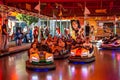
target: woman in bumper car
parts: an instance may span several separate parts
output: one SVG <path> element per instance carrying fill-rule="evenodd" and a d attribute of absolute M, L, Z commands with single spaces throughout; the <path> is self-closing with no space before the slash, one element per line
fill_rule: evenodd
<path fill-rule="evenodd" d="M 78 48 L 81 47 L 84 41 L 83 40 L 80 36 L 81 35 L 78 35 L 75 42 L 73 42 L 72 49 Z"/>
<path fill-rule="evenodd" d="M 58 42 L 58 50 L 60 53 L 61 56 L 63 53 L 64 50 L 65 52 L 65 42 L 60 38 Z"/>
<path fill-rule="evenodd" d="M 89 37 L 86 37 L 86 40 L 84 44 L 83 43 L 83 48 L 87 50 L 88 52 L 89 53 L 85 56 L 89 57 L 93 56 L 93 52 L 94 48 L 92 44 L 91 42 L 90 44 L 90 40 Z"/>
<path fill-rule="evenodd" d="M 66 43 L 66 49 L 70 52 L 72 44 L 72 42 L 75 40 L 73 39 L 72 38 L 69 34 L 69 38 L 67 38 Z"/>
<path fill-rule="evenodd" d="M 35 62 L 39 62 L 39 52 L 37 46 L 36 42 L 35 44 L 34 42 L 31 46 L 30 50 L 29 51 L 29 60 L 30 62 L 34 61 Z"/>
<path fill-rule="evenodd" d="M 53 48 L 52 49 L 52 53 L 53 51 L 54 55 L 62 55 L 63 51 L 65 48 L 65 44 L 61 38 L 58 39 L 56 45 L 55 43 Z"/>
<path fill-rule="evenodd" d="M 32 62 L 35 63 L 45 62 L 45 63 L 49 62 L 53 62 L 53 54 L 50 53 L 46 51 L 42 50 L 39 51 L 37 47 L 37 44 L 35 43 L 34 42 L 31 46 L 30 50 L 29 51 L 29 62 L 32 63 Z"/>
<path fill-rule="evenodd" d="M 82 63 L 81 62 L 87 63 L 95 61 L 94 53 L 94 49 L 92 44 L 90 42 L 89 37 L 87 37 L 85 43 L 84 42 L 82 46 L 71 50 L 71 56 L 69 58 L 69 62 L 77 62 L 80 63 L 78 62 Z"/>
<path fill-rule="evenodd" d="M 40 52 L 37 47 L 38 45 L 35 43 L 34 42 L 31 46 L 30 50 L 29 51 L 29 59 L 30 60 L 26 61 L 26 68 L 33 70 L 44 70 L 42 71 L 47 70 L 52 70 L 56 68 L 56 65 L 54 63 L 54 59 L 53 54 L 50 53 L 46 51 L 44 51 L 45 49 L 44 50 L 40 49 Z M 42 45 L 38 46 L 41 47 L 41 46 Z M 45 42 L 41 43 L 42 44 Z"/>
<path fill-rule="evenodd" d="M 76 57 L 78 56 L 83 57 L 92 57 L 93 55 L 93 50 L 94 50 L 93 46 L 90 42 L 89 37 L 87 37 L 85 43 L 84 42 L 82 46 L 72 50 L 70 51 L 76 54 L 73 56 L 77 56 Z"/>

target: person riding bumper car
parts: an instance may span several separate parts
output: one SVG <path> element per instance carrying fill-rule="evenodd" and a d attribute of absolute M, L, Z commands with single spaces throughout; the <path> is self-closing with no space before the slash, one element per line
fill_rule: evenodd
<path fill-rule="evenodd" d="M 47 53 L 49 52 L 42 51 L 41 50 L 39 54 L 37 53 L 31 54 L 29 58 L 30 59 L 26 61 L 26 68 L 34 70 L 37 69 L 42 69 L 40 70 L 45 69 L 52 70 L 56 68 L 55 63 L 54 65 L 54 61 L 53 54 Z"/>
<path fill-rule="evenodd" d="M 84 48 L 78 48 L 71 50 L 71 56 L 69 57 L 69 61 L 72 62 L 85 62 L 86 63 L 95 61 L 94 50 L 90 51 Z"/>

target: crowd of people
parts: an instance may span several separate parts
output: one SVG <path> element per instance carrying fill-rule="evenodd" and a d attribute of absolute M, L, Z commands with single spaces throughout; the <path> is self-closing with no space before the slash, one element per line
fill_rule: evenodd
<path fill-rule="evenodd" d="M 23 32 L 21 28 L 19 29 L 17 29 L 15 34 L 14 32 L 14 39 L 16 42 L 17 47 L 18 46 L 22 45 L 22 43 L 28 43 L 33 41 L 33 34 L 32 29 L 28 29 L 28 31 L 24 33 Z"/>
<path fill-rule="evenodd" d="M 88 36 L 84 41 L 78 36 L 76 40 L 75 40 L 70 36 L 66 38 L 65 36 L 60 37 L 54 36 L 53 38 L 50 34 L 46 39 L 41 39 L 41 41 L 40 42 L 36 41 L 33 42 L 31 46 L 30 53 L 35 52 L 36 52 L 36 49 L 39 54 L 38 50 L 39 51 L 46 51 L 50 53 L 53 53 L 55 55 L 62 55 L 66 53 L 68 53 L 72 50 L 71 49 L 79 48 L 83 47 L 90 50 L 92 47 L 92 43 L 91 45 L 90 40 Z"/>
<path fill-rule="evenodd" d="M 65 53 L 69 53 L 71 50 L 72 49 L 79 48 L 83 47 L 91 51 L 92 48 L 93 50 L 93 47 L 91 43 L 90 42 L 90 37 L 89 39 L 90 35 L 90 31 L 91 33 L 92 35 L 93 33 L 94 28 L 93 30 L 92 28 L 92 33 L 90 30 L 89 32 L 87 31 L 91 29 L 90 28 L 89 24 L 87 24 L 86 30 L 85 30 L 84 29 L 80 27 L 79 21 L 75 20 L 72 20 L 71 23 L 72 27 L 71 25 L 72 29 L 72 34 L 68 34 L 67 36 L 65 35 L 57 36 L 53 36 L 49 34 L 47 38 L 41 37 L 40 43 L 38 40 L 38 35 L 34 35 L 34 39 L 35 38 L 30 50 L 30 52 L 34 52 L 34 49 L 40 51 L 46 51 L 50 53 L 53 53 L 55 55 L 61 55 Z M 36 46 L 33 50 L 33 45 L 37 45 Z M 86 31 L 86 35 L 84 35 L 84 31 L 85 31 Z M 93 29 L 93 26 L 92 27 Z"/>
<path fill-rule="evenodd" d="M 119 39 L 119 36 L 116 34 L 115 36 L 112 32 L 110 35 L 111 36 L 106 37 L 105 36 L 102 40 L 104 44 L 109 44 L 114 42 Z"/>
<path fill-rule="evenodd" d="M 25 34 L 24 32 L 23 34 L 22 29 L 20 29 L 16 30 L 16 33 L 14 33 L 14 37 L 16 38 L 14 38 L 16 42 L 16 45 L 19 46 L 24 42 L 28 43 L 29 42 L 34 42 L 32 43 L 36 42 L 34 43 L 38 42 L 40 44 L 39 47 L 41 46 L 43 47 L 39 48 L 39 49 L 43 48 L 42 50 L 45 49 L 44 47 L 47 47 L 47 50 L 50 52 L 55 53 L 61 52 L 65 50 L 71 51 L 69 50 L 72 48 L 74 48 L 79 46 L 85 42 L 86 37 L 89 37 L 91 33 L 92 34 L 93 34 L 94 28 L 94 26 L 92 26 L 90 27 L 88 23 L 85 27 L 86 28 L 81 28 L 80 24 L 78 20 L 71 20 L 71 25 L 72 31 L 68 33 L 68 32 L 66 32 L 67 34 L 66 33 L 63 37 L 63 34 L 52 36 L 51 37 L 50 32 L 48 28 L 46 26 L 45 30 L 41 28 L 41 30 L 38 30 L 40 29 L 36 26 L 35 25 L 34 30 L 30 29 L 29 28 Z M 2 50 L 6 50 L 8 49 L 7 42 L 8 35 L 9 35 L 7 31 L 8 20 L 6 19 L 4 22 L 3 26 L 2 27 L 2 35 L 3 43 Z M 40 39 L 39 37 L 40 35 Z"/>

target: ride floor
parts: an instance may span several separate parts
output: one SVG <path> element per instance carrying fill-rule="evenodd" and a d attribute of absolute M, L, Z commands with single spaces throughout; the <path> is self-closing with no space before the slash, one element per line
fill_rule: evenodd
<path fill-rule="evenodd" d="M 55 60 L 56 68 L 56 69 L 52 71 L 48 71 L 46 70 L 45 72 L 35 71 L 27 70 L 26 67 L 25 62 L 28 58 L 27 55 L 27 51 L 21 52 L 22 53 L 13 54 L 9 56 L 3 57 L 0 58 L 0 80 L 120 80 L 120 50 L 98 50 L 96 47 L 95 51 L 96 61 L 88 64 L 80 63 L 82 64 L 76 64 L 68 63 L 68 61 L 67 59 L 61 60 Z"/>

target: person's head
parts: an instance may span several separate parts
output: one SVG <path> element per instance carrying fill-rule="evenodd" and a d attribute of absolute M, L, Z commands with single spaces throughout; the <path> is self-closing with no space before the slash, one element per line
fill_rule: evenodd
<path fill-rule="evenodd" d="M 81 40 L 81 38 L 79 37 L 78 38 L 77 36 L 76 41 L 78 44 Z"/>
<path fill-rule="evenodd" d="M 48 38 L 52 38 L 52 35 L 50 34 L 49 33 Z"/>
<path fill-rule="evenodd" d="M 111 31 L 110 36 L 114 36 L 114 33 L 112 32 Z"/>
<path fill-rule="evenodd" d="M 8 19 L 6 19 L 4 20 L 5 24 L 8 24 Z"/>
<path fill-rule="evenodd" d="M 39 39 L 34 39 L 34 43 L 37 43 L 35 44 L 39 43 L 38 40 Z"/>
<path fill-rule="evenodd" d="M 53 39 L 55 41 L 57 41 L 57 36 L 54 36 Z"/>
<path fill-rule="evenodd" d="M 34 29 L 37 29 L 37 26 L 35 26 Z"/>
<path fill-rule="evenodd" d="M 42 38 L 41 37 L 41 41 L 44 41 L 46 39 Z"/>
<path fill-rule="evenodd" d="M 79 20 L 71 20 L 71 25 L 73 30 L 77 31 L 80 27 L 80 25 Z"/>
<path fill-rule="evenodd" d="M 80 32 L 84 32 L 84 27 L 83 29 L 82 27 Z"/>
<path fill-rule="evenodd" d="M 20 31 L 22 30 L 18 29 L 18 33 L 22 32 Z"/>
<path fill-rule="evenodd" d="M 38 48 L 37 47 L 37 44 L 35 43 L 34 43 L 30 46 L 34 49 Z"/>
<path fill-rule="evenodd" d="M 86 43 L 89 43 L 90 42 L 90 38 L 88 37 L 86 37 Z"/>
<path fill-rule="evenodd" d="M 118 35 L 117 34 L 114 35 L 117 39 Z"/>
<path fill-rule="evenodd" d="M 87 20 L 86 25 L 89 26 L 89 22 Z"/>
<path fill-rule="evenodd" d="M 92 26 L 91 24 L 91 28 L 94 28 L 93 24 Z"/>
<path fill-rule="evenodd" d="M 58 41 L 59 41 L 60 44 L 62 41 L 62 39 L 60 37 Z"/>

